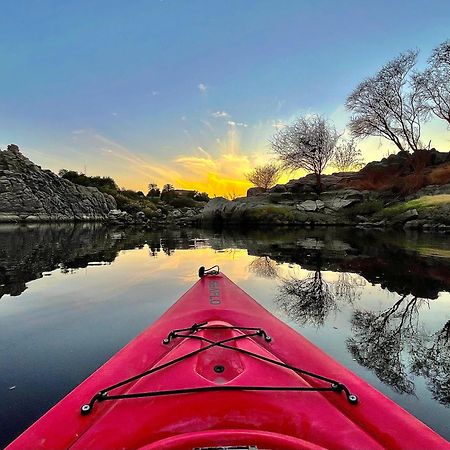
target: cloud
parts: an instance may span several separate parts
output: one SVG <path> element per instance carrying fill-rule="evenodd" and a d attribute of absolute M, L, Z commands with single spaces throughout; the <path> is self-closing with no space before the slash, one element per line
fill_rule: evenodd
<path fill-rule="evenodd" d="M 211 131 L 215 131 L 214 130 L 210 122 L 206 120 L 202 119 L 199 121 L 207 128 Z"/>
<path fill-rule="evenodd" d="M 217 112 L 213 112 L 211 115 L 216 118 L 227 118 L 231 116 L 226 112 L 224 111 L 215 111 Z"/>
<path fill-rule="evenodd" d="M 247 128 L 248 126 L 248 124 L 241 122 L 230 121 L 226 122 L 232 127 L 240 126 L 241 127 Z"/>
<path fill-rule="evenodd" d="M 199 83 L 197 87 L 198 87 L 198 88 L 202 93 L 206 92 L 208 88 L 206 84 L 202 83 Z"/>

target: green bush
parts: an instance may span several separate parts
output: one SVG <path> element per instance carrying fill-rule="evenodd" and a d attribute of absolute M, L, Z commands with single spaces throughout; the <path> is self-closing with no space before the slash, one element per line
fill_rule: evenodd
<path fill-rule="evenodd" d="M 177 197 L 169 199 L 168 198 L 168 203 L 174 207 L 176 208 L 189 207 L 194 207 L 199 206 L 198 202 L 189 197 Z"/>
<path fill-rule="evenodd" d="M 270 205 L 253 208 L 248 211 L 248 218 L 251 220 L 265 222 L 271 222 L 275 219 L 291 221 L 295 219 L 296 212 L 293 208 L 289 207 L 279 207 Z"/>
<path fill-rule="evenodd" d="M 154 214 L 155 213 L 155 209 L 154 208 L 144 207 L 146 208 L 142 208 L 142 212 L 144 213 L 147 218 L 151 218 Z"/>
<path fill-rule="evenodd" d="M 114 195 L 117 205 L 118 209 L 125 211 L 131 214 L 134 214 L 140 211 L 144 211 L 147 216 L 151 215 L 155 210 L 156 212 L 156 207 L 154 203 L 145 197 L 137 196 L 133 198 L 129 194 L 129 192 L 127 196 L 123 191 L 119 191 Z"/>
<path fill-rule="evenodd" d="M 378 199 L 374 199 L 372 200 L 368 200 L 361 203 L 356 204 L 343 209 L 342 212 L 346 217 L 350 218 L 354 218 L 358 215 L 366 216 L 371 215 L 380 211 L 384 208 L 384 202 Z"/>

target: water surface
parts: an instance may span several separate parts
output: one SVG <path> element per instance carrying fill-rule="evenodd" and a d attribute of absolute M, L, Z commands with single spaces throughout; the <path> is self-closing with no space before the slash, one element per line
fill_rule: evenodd
<path fill-rule="evenodd" d="M 445 437 L 450 440 L 450 241 L 446 236 L 340 229 L 282 230 L 243 232 L 217 232 L 201 230 L 150 232 L 114 230 L 97 225 L 0 226 L 0 391 L 3 404 L 0 410 L 0 448 L 9 442 L 166 310 L 197 278 L 198 266 L 218 264 L 228 276 L 273 313 Z"/>

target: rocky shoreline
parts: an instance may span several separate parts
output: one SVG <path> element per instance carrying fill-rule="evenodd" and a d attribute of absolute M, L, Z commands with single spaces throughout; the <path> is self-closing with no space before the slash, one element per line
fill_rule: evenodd
<path fill-rule="evenodd" d="M 0 222 L 7 223 L 34 222 L 102 221 L 107 219 L 109 211 L 116 208 L 116 203 L 113 197 L 102 193 L 96 188 L 81 186 L 59 177 L 49 170 L 45 170 L 33 163 L 22 154 L 16 145 L 12 144 L 5 150 L 0 152 Z"/>
<path fill-rule="evenodd" d="M 95 188 L 76 184 L 36 165 L 23 155 L 15 144 L 10 144 L 8 149 L 0 152 L 0 223 L 63 222 L 78 222 L 99 221 L 117 227 L 137 227 L 145 229 L 196 227 L 230 227 L 266 228 L 277 226 L 301 227 L 340 226 L 363 228 L 390 228 L 450 233 L 450 153 L 443 153 L 432 150 L 411 155 L 399 153 L 377 162 L 370 163 L 358 172 L 323 175 L 323 191 L 318 192 L 315 187 L 315 177 L 310 175 L 275 186 L 266 192 L 258 188 L 250 188 L 246 197 L 229 200 L 222 197 L 213 198 L 205 206 L 177 207 L 161 202 L 152 210 L 150 215 L 140 211 L 130 213 L 119 209 L 114 197 Z M 417 170 L 418 161 L 423 165 Z"/>

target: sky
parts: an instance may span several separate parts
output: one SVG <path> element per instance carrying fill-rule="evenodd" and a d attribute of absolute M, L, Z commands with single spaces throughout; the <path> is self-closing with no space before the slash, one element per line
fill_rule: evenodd
<path fill-rule="evenodd" d="M 205 191 L 212 195 L 244 194 L 249 185 L 243 175 L 253 167 L 273 159 L 268 139 L 280 128 L 302 114 L 319 113 L 332 120 L 339 131 L 343 133 L 350 117 L 344 106 L 346 98 L 363 79 L 376 73 L 384 63 L 409 49 L 420 49 L 419 68 L 423 66 L 432 49 L 450 37 L 450 0 L 370 1 L 336 0 L 230 0 L 94 1 L 2 0 L 0 34 L 0 148 L 14 142 L 33 162 L 57 172 L 61 168 L 85 172 L 89 175 L 112 176 L 121 187 L 146 191 L 149 182 Z M 450 151 L 450 134 L 443 121 L 433 120 L 424 128 L 423 139 L 442 151 Z M 365 160 L 379 159 L 395 149 L 388 142 L 371 137 L 360 144 Z M 295 174 L 285 174 L 284 179 L 292 178 Z"/>

